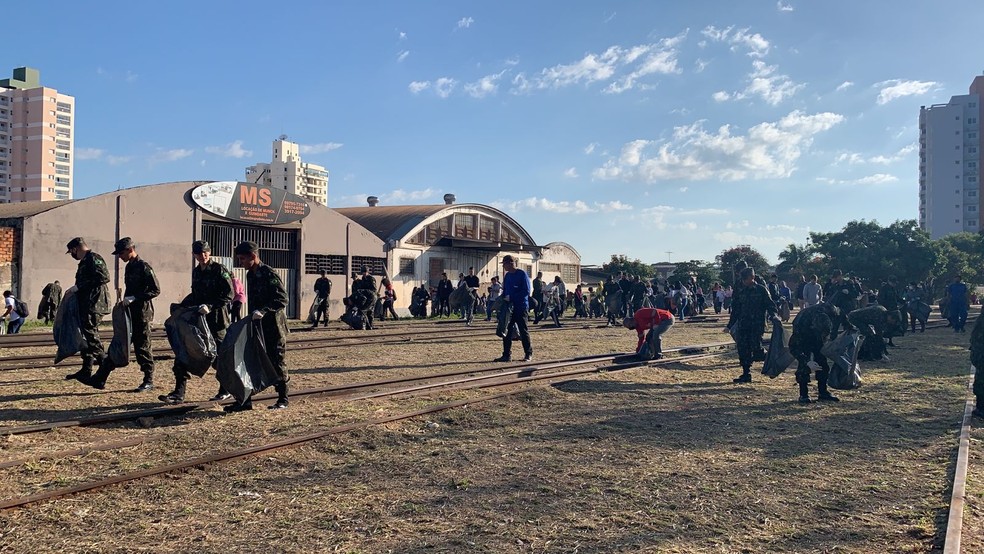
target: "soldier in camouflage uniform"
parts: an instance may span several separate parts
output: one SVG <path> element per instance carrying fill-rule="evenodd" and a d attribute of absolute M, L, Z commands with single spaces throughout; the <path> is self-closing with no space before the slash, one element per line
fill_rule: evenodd
<path fill-rule="evenodd" d="M 768 291 L 763 285 L 756 283 L 754 269 L 747 267 L 740 270 L 741 288 L 734 293 L 731 314 L 725 332 L 730 332 L 734 335 L 742 371 L 741 375 L 734 379 L 734 383 L 751 383 L 750 369 L 756 349 L 760 349 L 767 314 L 775 322 L 781 323 L 777 315 L 776 305 L 771 299 Z"/>
<path fill-rule="evenodd" d="M 822 288 L 825 300 L 837 306 L 841 315 L 833 320 L 834 325 L 830 339 L 836 338 L 841 328 L 847 331 L 854 330 L 847 318 L 848 314 L 855 310 L 859 307 L 859 301 L 862 295 L 860 287 L 850 279 L 845 279 L 840 269 L 833 269 L 832 278 Z"/>
<path fill-rule="evenodd" d="M 366 308 L 360 308 L 367 319 L 367 324 L 366 329 L 373 330 L 373 310 L 377 297 L 377 285 L 374 277 L 370 275 L 368 267 L 364 265 L 360 269 L 361 275 L 355 279 L 352 285 L 353 296 L 356 291 L 366 291 L 360 294 L 367 296 Z M 371 301 L 367 300 L 371 295 Z"/>
<path fill-rule="evenodd" d="M 124 273 L 125 290 L 121 303 L 129 309 L 132 333 L 131 340 L 137 362 L 143 374 L 143 381 L 133 392 L 145 392 L 153 389 L 154 360 L 150 336 L 151 332 L 151 323 L 154 318 L 154 308 L 152 299 L 160 295 L 160 286 L 153 268 L 138 256 L 133 240 L 129 237 L 123 237 L 115 243 L 113 255 L 127 263 Z M 97 389 L 104 389 L 107 378 L 114 368 L 110 360 L 105 358 L 97 373 L 85 383 Z"/>
<path fill-rule="evenodd" d="M 83 238 L 75 237 L 67 245 L 67 252 L 79 262 L 74 285 L 68 292 L 74 292 L 78 301 L 81 333 L 84 338 L 81 351 L 82 363 L 81 369 L 73 374 L 67 375 L 66 379 L 76 379 L 83 382 L 92 376 L 93 367 L 101 364 L 105 356 L 105 351 L 99 337 L 98 326 L 103 316 L 110 313 L 108 288 L 107 284 L 110 279 L 107 265 L 102 257 L 90 249 Z"/>
<path fill-rule="evenodd" d="M 973 383 L 973 390 L 976 400 L 975 408 L 971 414 L 976 417 L 984 418 L 984 317 L 978 317 L 971 334 L 970 341 L 970 359 L 975 369 L 975 373 Z"/>
<path fill-rule="evenodd" d="M 830 369 L 827 358 L 821 353 L 821 349 L 830 336 L 833 326 L 833 319 L 840 317 L 838 308 L 828 303 L 822 303 L 802 309 L 794 319 L 792 325 L 792 334 L 789 341 L 789 349 L 798 362 L 796 381 L 799 386 L 799 402 L 803 404 L 811 403 L 807 389 L 812 374 L 811 360 L 818 368 L 816 372 L 818 387 L 818 401 L 836 402 L 840 400 L 829 392 L 827 384 Z"/>
<path fill-rule="evenodd" d="M 847 319 L 850 325 L 857 328 L 859 332 L 867 341 L 875 344 L 874 349 L 876 357 L 880 357 L 881 361 L 890 361 L 885 351 L 883 338 L 900 335 L 905 329 L 901 314 L 898 310 L 888 311 L 882 306 L 877 304 L 854 310 L 848 314 Z"/>
<path fill-rule="evenodd" d="M 192 271 L 191 293 L 180 302 L 183 307 L 196 308 L 200 314 L 204 315 L 208 328 L 218 348 L 225 335 L 225 331 L 230 323 L 229 305 L 233 298 L 232 274 L 223 265 L 211 259 L 211 247 L 205 240 L 197 240 L 192 245 L 193 255 L 198 264 Z M 186 384 L 191 375 L 182 362 L 176 360 L 173 367 L 175 379 L 175 389 L 167 395 L 158 396 L 160 400 L 168 404 L 176 404 L 184 401 Z M 209 401 L 220 401 L 232 397 L 220 386 L 219 391 Z"/>
<path fill-rule="evenodd" d="M 284 409 L 288 407 L 288 378 L 285 358 L 286 352 L 286 339 L 288 332 L 285 310 L 288 303 L 288 296 L 283 283 L 278 274 L 261 262 L 258 256 L 259 248 L 255 242 L 244 242 L 235 247 L 234 252 L 241 266 L 247 269 L 247 287 L 248 309 L 251 319 L 261 323 L 266 351 L 279 379 L 275 386 L 279 398 L 269 409 Z M 234 404 L 224 407 L 225 412 L 233 412 L 253 409 L 250 397 L 242 405 Z"/>

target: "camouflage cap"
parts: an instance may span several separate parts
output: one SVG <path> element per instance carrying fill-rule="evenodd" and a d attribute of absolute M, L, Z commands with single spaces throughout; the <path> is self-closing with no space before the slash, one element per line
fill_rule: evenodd
<path fill-rule="evenodd" d="M 85 240 L 81 237 L 76 237 L 72 239 L 67 243 L 67 249 L 66 254 L 70 253 L 71 249 L 76 248 L 82 246 L 86 246 Z"/>
<path fill-rule="evenodd" d="M 192 250 L 194 254 L 199 254 L 207 252 L 209 253 L 211 252 L 211 248 L 208 242 L 203 240 L 198 240 L 193 242 L 192 246 Z"/>
<path fill-rule="evenodd" d="M 114 246 L 114 250 L 111 255 L 117 255 L 126 250 L 135 247 L 135 243 L 133 241 L 131 237 L 124 237 L 115 242 Z"/>
<path fill-rule="evenodd" d="M 235 247 L 234 252 L 235 255 L 243 255 L 256 254 L 259 250 L 258 246 L 255 242 L 249 241 L 244 241 Z"/>

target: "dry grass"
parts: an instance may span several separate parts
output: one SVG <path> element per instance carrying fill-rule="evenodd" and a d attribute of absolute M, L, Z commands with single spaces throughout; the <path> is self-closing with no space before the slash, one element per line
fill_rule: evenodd
<path fill-rule="evenodd" d="M 941 544 L 968 366 L 965 335 L 934 331 L 897 340 L 892 363 L 868 365 L 863 389 L 841 393 L 842 403 L 799 406 L 791 371 L 772 381 L 758 375 L 752 386 L 731 385 L 737 364 L 733 357 L 587 377 L 549 387 L 532 387 L 519 395 L 422 418 L 354 432 L 254 458 L 144 480 L 0 514 L 0 551 L 130 552 L 309 551 L 378 552 L 927 552 Z M 158 422 L 149 430 L 126 424 L 13 437 L 0 444 L 0 459 L 143 435 L 157 439 L 141 446 L 0 470 L 0 497 L 26 494 L 245 445 L 263 443 L 348 422 L 484 394 L 464 391 L 439 397 L 351 403 L 316 400 L 294 403 L 287 412 L 258 411 L 226 417 L 216 409 Z M 291 353 L 292 385 L 299 388 L 480 366 L 501 353 L 488 327 L 472 340 L 371 346 Z M 0 375 L 0 420 L 30 422 L 157 404 L 154 396 L 110 390 L 102 394 L 62 380 L 63 370 L 29 370 Z M 533 336 L 538 360 L 632 349 L 636 336 L 623 329 L 572 328 Z M 965 545 L 980 545 L 982 473 L 979 456 L 973 459 Z M 666 337 L 665 347 L 723 340 L 719 324 L 676 325 Z M 195 381 L 190 397 L 202 400 L 214 392 L 214 380 Z M 136 384 L 136 369 L 124 369 L 113 381 L 120 389 Z M 170 385 L 167 367 L 160 367 L 161 383 Z"/>

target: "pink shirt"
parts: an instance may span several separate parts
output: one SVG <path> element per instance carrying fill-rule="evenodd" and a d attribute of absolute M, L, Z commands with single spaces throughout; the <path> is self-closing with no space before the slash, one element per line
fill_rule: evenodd
<path fill-rule="evenodd" d="M 245 289 L 243 283 L 237 278 L 233 278 L 232 280 L 234 295 L 233 302 L 245 303 Z"/>

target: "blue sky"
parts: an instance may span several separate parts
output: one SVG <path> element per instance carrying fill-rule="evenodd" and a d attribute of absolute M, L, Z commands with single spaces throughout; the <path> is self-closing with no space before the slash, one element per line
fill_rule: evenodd
<path fill-rule="evenodd" d="M 5 42 L 0 73 L 25 65 L 41 69 L 42 83 L 76 97 L 75 197 L 83 197 L 120 188 L 180 180 L 242 180 L 246 165 L 270 160 L 271 142 L 282 133 L 302 145 L 302 158 L 330 169 L 329 204 L 336 207 L 364 205 L 366 195 L 379 195 L 383 204 L 440 203 L 444 192 L 455 193 L 459 202 L 490 204 L 508 211 L 541 243 L 565 241 L 577 248 L 584 264 L 601 263 L 616 253 L 648 261 L 707 259 L 736 244 L 751 244 L 773 261 L 787 243 L 804 243 L 809 231 L 835 231 L 854 218 L 884 222 L 917 218 L 917 120 L 920 106 L 948 102 L 984 70 L 980 34 L 984 5 L 981 1 L 696 1 L 304 2 L 55 2 L 41 8 L 28 1 L 5 6 Z"/>

